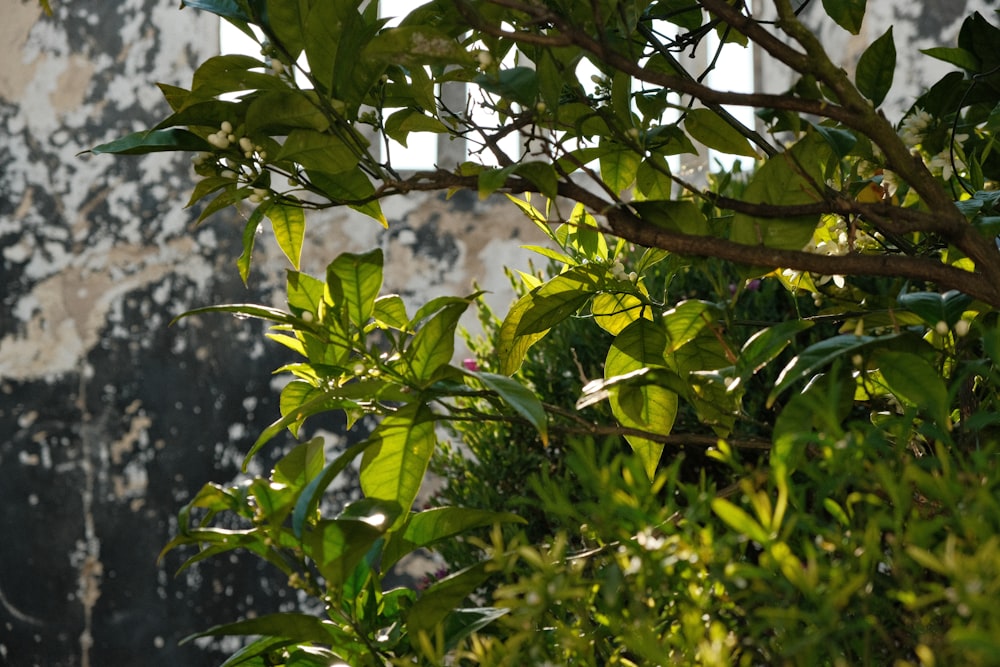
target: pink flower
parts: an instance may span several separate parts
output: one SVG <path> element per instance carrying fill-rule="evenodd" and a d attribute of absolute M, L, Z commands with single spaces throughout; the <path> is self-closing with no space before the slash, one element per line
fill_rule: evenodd
<path fill-rule="evenodd" d="M 463 359 L 462 364 L 464 368 L 470 371 L 475 372 L 479 371 L 479 367 L 477 361 L 471 358 Z"/>

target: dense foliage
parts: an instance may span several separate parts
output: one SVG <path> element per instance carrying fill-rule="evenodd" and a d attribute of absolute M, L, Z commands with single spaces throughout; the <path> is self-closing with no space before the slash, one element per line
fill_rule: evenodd
<path fill-rule="evenodd" d="M 240 304 L 202 308 L 272 321 L 270 337 L 302 357 L 279 370 L 292 378 L 280 394 L 281 417 L 256 440 L 247 459 L 285 430 L 297 437 L 306 419 L 329 410 L 378 418 L 374 431 L 357 445 L 331 455 L 318 438 L 296 445 L 271 472 L 230 486 L 209 484 L 180 513 L 180 531 L 167 548 L 197 547 L 188 564 L 240 548 L 266 560 L 287 575 L 290 586 L 323 603 L 324 616 L 289 613 L 246 619 L 203 634 L 256 636 L 226 665 L 547 664 L 990 664 L 1000 652 L 997 456 L 1000 271 L 995 131 L 1000 124 L 1000 31 L 978 13 L 967 18 L 957 44 L 925 52 L 955 66 L 893 125 L 880 108 L 894 79 L 896 48 L 891 29 L 868 46 L 852 75 L 837 67 L 789 0 L 772 0 L 763 16 L 728 0 L 432 0 L 389 28 L 374 4 L 353 0 L 198 0 L 184 3 L 219 15 L 261 42 L 261 56 L 213 56 L 198 68 L 189 89 L 160 84 L 173 112 L 156 127 L 93 149 L 110 154 L 193 151 L 202 219 L 230 205 L 249 208 L 239 272 L 247 281 L 257 229 L 266 218 L 289 261 L 286 310 Z M 480 295 L 441 296 L 412 311 L 398 295 L 382 294 L 381 250 L 336 256 L 321 277 L 299 272 L 307 210 L 347 205 L 387 226 L 379 201 L 415 191 L 504 193 L 538 228 L 547 269 L 511 272 L 519 299 L 498 318 L 483 309 L 486 337 L 474 344 L 478 359 L 454 363 L 457 321 Z M 784 95 L 730 93 L 709 87 L 680 57 L 714 32 L 722 43 L 749 44 L 795 73 L 796 84 Z M 469 162 L 402 174 L 372 133 L 405 142 L 412 132 L 443 133 L 470 143 Z M 384 575 L 406 555 L 428 547 L 442 552 L 452 571 L 421 590 L 383 587 Z M 677 174 L 674 157 L 706 148 L 752 158 L 754 169 L 713 174 L 702 187 Z M 334 509 L 322 503 L 327 486 L 359 460 L 362 500 Z M 823 0 L 825 18 L 856 34 L 865 12 L 865 0 Z M 413 506 L 431 463 L 449 479 L 432 508 Z M 723 104 L 755 108 L 766 132 L 741 124 Z M 462 84 L 470 100 L 456 108 L 447 92 Z M 442 447 L 438 425 L 447 425 L 456 444 Z M 473 98 L 493 115 L 472 114 Z"/>

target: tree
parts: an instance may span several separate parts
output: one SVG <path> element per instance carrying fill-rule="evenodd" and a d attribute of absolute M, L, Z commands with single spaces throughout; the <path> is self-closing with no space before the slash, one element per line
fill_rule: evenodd
<path fill-rule="evenodd" d="M 957 44 L 927 53 L 958 67 L 922 95 L 895 127 L 879 109 L 894 77 L 896 50 L 891 29 L 864 51 L 853 78 L 836 66 L 788 0 L 773 0 L 773 21 L 725 0 L 547 0 L 434 0 L 387 29 L 374 3 L 198 0 L 187 5 L 216 13 L 261 42 L 262 56 L 218 55 L 198 67 L 189 90 L 160 84 L 173 112 L 154 128 L 93 149 L 96 153 L 194 152 L 202 219 L 229 205 L 250 207 L 238 270 L 247 281 L 257 228 L 267 217 L 290 264 L 287 310 L 239 304 L 206 307 L 193 312 L 232 312 L 273 321 L 272 339 L 302 355 L 281 395 L 281 417 L 253 444 L 248 459 L 274 437 L 327 410 L 381 418 L 371 436 L 328 462 L 318 439 L 300 443 L 270 474 L 236 486 L 208 485 L 180 514 L 180 533 L 167 548 L 196 545 L 191 562 L 235 549 L 250 550 L 287 574 L 291 585 L 326 603 L 327 618 L 288 613 L 240 622 L 205 633 L 263 635 L 228 664 L 386 664 L 407 662 L 629 664 L 682 660 L 707 664 L 986 663 L 997 646 L 1000 618 L 990 605 L 998 564 L 995 460 L 1000 283 L 994 130 L 998 125 L 997 29 L 977 13 L 967 18 Z M 433 299 L 411 315 L 398 295 L 381 295 L 382 252 L 340 255 L 320 278 L 298 272 L 307 210 L 347 205 L 387 225 L 380 201 L 412 192 L 460 190 L 507 195 L 548 240 L 549 270 L 519 276 L 520 298 L 496 324 L 477 364 L 452 364 L 458 320 L 479 294 Z M 530 426 L 542 447 L 554 442 L 579 489 L 542 474 L 533 482 L 542 510 L 560 518 L 548 532 L 526 543 L 509 508 L 450 506 L 414 511 L 413 503 L 438 444 L 440 421 L 472 437 L 500 424 Z M 794 88 L 783 95 L 730 93 L 708 87 L 678 57 L 714 30 L 723 42 L 750 43 L 797 74 Z M 600 378 L 579 385 L 571 406 L 544 386 L 545 372 L 518 373 L 527 358 L 546 366 L 541 340 L 569 322 L 591 327 Z M 472 143 L 472 160 L 412 174 L 399 173 L 371 140 L 372 133 L 404 142 L 415 131 L 446 134 Z M 458 544 L 473 562 L 423 591 L 381 589 L 382 572 L 416 548 Z M 672 156 L 696 151 L 695 144 L 755 159 L 753 171 L 712 174 L 706 187 L 687 182 L 670 167 Z M 319 508 L 326 487 L 359 456 L 364 499 L 330 515 Z M 828 18 L 856 34 L 866 3 L 826 0 Z M 770 320 L 752 314 L 761 279 L 789 308 Z M 442 93 L 460 83 L 494 114 L 487 123 Z M 722 105 L 755 108 L 767 131 L 742 125 Z M 595 441 L 627 442 L 634 455 L 597 456 Z M 681 469 L 680 445 L 704 453 L 702 470 Z M 487 604 L 462 603 L 492 576 Z M 670 286 L 687 282 L 698 297 L 676 302 Z M 488 536 L 461 542 L 459 535 L 496 524 Z M 512 134 L 524 149 L 512 155 L 500 140 Z M 598 70 L 592 82 L 579 80 L 585 61 Z M 223 515 L 237 518 L 239 530 L 212 523 Z"/>

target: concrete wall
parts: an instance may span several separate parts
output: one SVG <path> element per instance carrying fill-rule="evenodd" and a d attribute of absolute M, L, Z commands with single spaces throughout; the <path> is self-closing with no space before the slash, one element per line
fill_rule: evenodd
<path fill-rule="evenodd" d="M 169 328 L 169 319 L 191 307 L 229 301 L 280 303 L 283 261 L 270 242 L 261 243 L 250 289 L 243 288 L 234 270 L 242 224 L 233 212 L 193 230 L 195 212 L 182 209 L 194 181 L 186 161 L 161 155 L 130 159 L 76 155 L 82 149 L 149 125 L 167 112 L 153 81 L 187 85 L 194 65 L 217 51 L 217 23 L 193 10 L 177 11 L 177 0 L 52 0 L 57 16 L 44 18 L 32 0 L 0 0 L 0 49 L 5 61 L 0 77 L 0 664 L 21 666 L 216 665 L 218 656 L 176 644 L 180 637 L 213 624 L 296 604 L 250 558 L 238 559 L 222 568 L 210 561 L 175 579 L 178 554 L 158 564 L 156 555 L 171 535 L 175 511 L 207 481 L 229 481 L 255 435 L 277 416 L 276 395 L 268 373 L 285 360 L 280 350 L 263 342 L 260 324 L 234 319 L 191 319 Z M 313 220 L 304 269 L 318 273 L 337 252 L 381 246 L 387 253 L 388 285 L 416 303 L 436 294 L 468 292 L 474 277 L 503 296 L 506 282 L 499 265 L 525 266 L 517 237 L 520 215 L 502 201 L 484 205 L 470 194 L 450 200 L 416 195 L 387 205 L 391 230 L 338 211 Z M 929 0 L 925 2 L 869 2 L 873 20 L 860 39 L 845 41 L 844 54 L 860 53 L 861 40 L 881 34 L 885 21 L 895 23 L 897 43 L 913 37 L 929 45 L 940 28 L 950 37 L 973 0 Z M 917 64 L 901 73 L 893 99 L 907 96 L 931 75 Z M 348 439 L 334 419 L 318 425 L 336 446 Z M 767 87 L 781 89 L 768 74 Z"/>

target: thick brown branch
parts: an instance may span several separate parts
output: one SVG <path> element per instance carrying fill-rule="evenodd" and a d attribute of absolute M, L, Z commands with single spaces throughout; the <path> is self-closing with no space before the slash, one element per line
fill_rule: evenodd
<path fill-rule="evenodd" d="M 638 217 L 625 206 L 617 205 L 574 183 L 563 180 L 559 185 L 559 195 L 583 204 L 607 220 L 608 231 L 626 240 L 642 246 L 659 248 L 683 255 L 717 258 L 751 266 L 807 271 L 820 275 L 889 276 L 931 282 L 943 289 L 955 289 L 1000 308 L 1000 283 L 991 282 L 983 273 L 971 273 L 929 258 L 879 254 L 825 255 L 741 244 L 717 237 L 688 235 L 654 226 Z M 929 216 L 901 209 L 894 213 L 884 204 L 839 203 L 820 202 L 803 206 L 782 206 L 725 200 L 727 208 L 762 217 L 792 217 L 808 213 L 844 213 L 838 206 L 846 206 L 848 212 L 879 214 L 887 218 L 896 214 L 927 226 L 931 224 Z M 412 179 L 385 184 L 379 191 L 379 197 L 413 191 L 440 191 L 450 189 L 478 189 L 478 179 L 474 176 L 462 176 L 443 171 L 417 173 Z M 508 179 L 501 191 L 515 193 L 538 191 L 536 185 L 517 176 Z"/>

